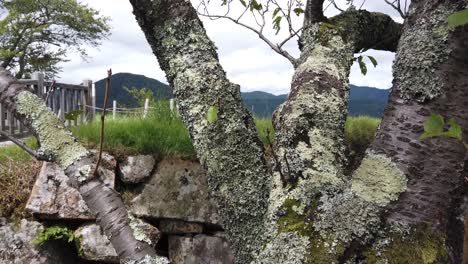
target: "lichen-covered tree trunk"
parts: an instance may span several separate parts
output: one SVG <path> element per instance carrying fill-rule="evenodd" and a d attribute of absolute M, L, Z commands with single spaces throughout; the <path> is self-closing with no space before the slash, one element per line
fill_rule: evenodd
<path fill-rule="evenodd" d="M 347 115 L 347 104 L 349 91 L 348 78 L 355 52 L 368 48 L 395 51 L 401 31 L 401 26 L 393 21 L 390 17 L 383 14 L 351 9 L 335 17 L 328 19 L 316 19 L 317 15 L 308 16 L 313 22 L 305 21 L 306 28 L 301 38 L 302 53 L 297 66 L 288 100 L 274 113 L 274 123 L 276 131 L 276 145 L 275 152 L 277 164 L 270 197 L 269 226 L 270 240 L 258 259 L 259 263 L 327 263 L 338 262 L 337 257 L 344 253 L 345 245 L 353 239 L 350 229 L 353 223 L 336 222 L 344 230 L 340 235 L 347 241 L 333 247 L 333 234 L 327 234 L 329 228 L 334 220 L 332 215 L 322 215 L 323 220 L 317 218 L 316 213 L 328 197 L 339 196 L 349 183 L 349 177 L 343 172 L 346 164 L 344 140 L 344 126 Z"/>
<path fill-rule="evenodd" d="M 252 260 L 253 252 L 259 251 L 263 243 L 264 227 L 264 218 L 267 210 L 270 178 L 266 164 L 263 146 L 258 137 L 253 119 L 243 105 L 239 86 L 229 82 L 218 60 L 215 46 L 208 37 L 196 12 L 188 0 L 130 0 L 137 20 L 145 34 L 148 41 L 162 68 L 166 73 L 167 78 L 173 89 L 179 112 L 188 129 L 199 158 L 202 164 L 208 170 L 208 184 L 212 194 L 216 200 L 223 223 L 234 249 L 237 263 L 248 263 Z"/>
<path fill-rule="evenodd" d="M 431 114 L 439 114 L 448 120 L 454 118 L 461 127 L 465 143 L 468 138 L 468 26 L 450 30 L 447 25 L 447 16 L 466 7 L 466 0 L 449 0 L 441 1 L 429 0 L 427 1 L 413 1 L 397 53 L 394 69 L 394 84 L 381 126 L 364 162 L 368 161 L 371 154 L 381 155 L 391 159 L 407 179 L 407 186 L 397 201 L 389 206 L 384 215 L 387 233 L 378 238 L 376 243 L 365 253 L 371 260 L 382 260 L 388 259 L 390 263 L 462 263 L 463 241 L 463 216 L 466 209 L 467 186 L 464 173 L 468 159 L 466 150 L 461 142 L 455 139 L 443 138 L 419 139 L 424 130 L 423 125 Z M 379 181 L 372 181 L 376 186 L 383 183 Z M 367 189 L 373 192 L 379 189 Z"/>
<path fill-rule="evenodd" d="M 91 211 L 96 214 L 97 220 L 118 254 L 122 262 L 139 263 L 146 260 L 151 259 L 158 263 L 168 263 L 167 259 L 157 256 L 153 245 L 149 245 L 145 240 L 135 235 L 136 231 L 131 228 L 130 221 L 125 207 L 119 194 L 101 181 L 98 177 L 93 177 L 94 165 L 94 159 L 88 150 L 79 144 L 58 118 L 52 113 L 43 100 L 34 94 L 25 86 L 15 81 L 8 72 L 0 67 L 0 102 L 20 120 L 33 131 L 39 143 L 41 155 L 56 161 L 59 166 L 63 169 L 74 187 L 78 189 L 84 200 Z"/>

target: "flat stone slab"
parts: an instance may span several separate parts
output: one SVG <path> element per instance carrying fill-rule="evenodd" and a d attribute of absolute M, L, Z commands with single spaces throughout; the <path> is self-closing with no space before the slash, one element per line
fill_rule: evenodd
<path fill-rule="evenodd" d="M 228 264 L 234 264 L 234 256 L 226 239 L 221 237 L 217 237 L 202 235 L 197 235 L 193 237 L 173 236 L 169 236 L 169 257 L 172 264 L 221 264 L 219 263 Z"/>
<path fill-rule="evenodd" d="M 0 218 L 0 263 L 11 264 L 23 264 L 27 263 L 42 264 L 61 264 L 65 263 L 70 264 L 80 263 L 71 250 L 69 250 L 61 244 L 57 243 L 47 243 L 41 246 L 35 246 L 32 242 L 40 232 L 44 229 L 43 225 L 38 222 L 22 219 L 19 224 L 15 223 L 10 223 L 4 218 Z"/>
<path fill-rule="evenodd" d="M 203 233 L 204 228 L 202 224 L 185 222 L 180 220 L 166 219 L 162 219 L 159 223 L 159 230 L 164 233 L 167 234 L 198 234 Z"/>
<path fill-rule="evenodd" d="M 209 199 L 206 173 L 199 163 L 182 160 L 164 160 L 159 163 L 157 168 L 148 183 L 144 186 L 142 193 L 133 199 L 131 203 L 131 211 L 139 217 L 155 219 L 177 219 L 189 222 L 196 222 L 210 224 L 220 225 L 220 218 L 216 210 L 215 203 Z"/>
<path fill-rule="evenodd" d="M 44 162 L 41 170 L 33 188 L 25 209 L 30 211 L 35 215 L 44 219 L 59 219 L 82 220 L 92 220 L 96 218 L 90 211 L 81 196 L 79 192 L 68 184 L 68 178 L 56 163 Z M 99 169 L 104 182 L 113 188 L 115 177 L 115 170 L 109 169 L 104 166 Z M 103 163 L 113 164 L 113 157 L 107 154 L 103 155 Z"/>

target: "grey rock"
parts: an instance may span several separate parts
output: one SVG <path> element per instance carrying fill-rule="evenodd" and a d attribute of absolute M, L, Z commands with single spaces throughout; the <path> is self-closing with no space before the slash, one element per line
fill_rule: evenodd
<path fill-rule="evenodd" d="M 44 264 L 79 263 L 74 255 L 69 253 L 73 252 L 62 245 L 51 243 L 47 243 L 42 246 L 35 246 L 32 242 L 38 233 L 42 231 L 44 227 L 38 222 L 22 219 L 18 225 L 15 223 L 9 223 L 5 218 L 0 218 L 0 263 L 17 264 L 31 263 L 38 264 Z"/>
<path fill-rule="evenodd" d="M 119 263 L 119 259 L 117 254 L 106 235 L 102 231 L 100 227 L 96 224 L 87 224 L 80 227 L 73 233 L 77 239 L 77 243 L 78 249 L 80 253 L 80 257 L 86 260 L 92 261 L 96 261 L 108 263 Z"/>
<path fill-rule="evenodd" d="M 131 211 L 139 217 L 157 219 L 166 218 L 183 220 L 189 222 L 196 222 L 210 224 L 220 225 L 220 218 L 217 213 L 215 205 L 208 195 L 207 179 L 205 171 L 198 162 L 180 160 L 163 160 L 159 164 L 157 169 L 150 180 L 144 187 L 142 193 L 133 199 L 131 203 Z"/>
<path fill-rule="evenodd" d="M 77 239 L 77 243 L 81 258 L 88 261 L 94 261 L 108 263 L 119 263 L 119 259 L 117 254 L 107 236 L 105 235 L 100 226 L 94 223 L 82 225 L 73 233 Z M 132 217 L 130 225 L 137 239 L 148 243 L 151 245 L 155 246 L 161 237 L 161 234 L 157 228 L 143 221 L 143 220 Z"/>
<path fill-rule="evenodd" d="M 123 163 L 120 169 L 120 177 L 123 182 L 128 183 L 138 183 L 142 182 L 151 175 L 155 165 L 155 160 L 153 156 L 147 155 L 140 155 L 138 156 L 129 156 L 124 164 Z"/>
<path fill-rule="evenodd" d="M 44 162 L 43 166 L 35 183 L 28 201 L 25 208 L 30 211 L 35 215 L 44 219 L 60 219 L 83 220 L 91 220 L 95 218 L 83 200 L 79 192 L 68 184 L 68 178 L 60 168 L 54 163 Z M 103 160 L 103 166 L 99 169 L 102 181 L 111 187 L 114 188 L 115 172 L 115 168 L 108 167 L 106 164 L 112 164 L 113 157 L 105 153 Z"/>
<path fill-rule="evenodd" d="M 197 264 L 201 263 L 206 264 L 229 264 L 234 263 L 234 256 L 226 239 L 219 237 L 215 237 L 203 235 L 197 235 L 193 237 L 171 236 L 169 238 L 169 257 L 172 264 Z"/>

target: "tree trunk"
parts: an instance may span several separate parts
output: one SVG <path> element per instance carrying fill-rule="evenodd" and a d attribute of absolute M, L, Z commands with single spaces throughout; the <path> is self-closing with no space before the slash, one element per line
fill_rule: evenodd
<path fill-rule="evenodd" d="M 258 137 L 253 119 L 243 105 L 239 86 L 229 82 L 219 62 L 214 44 L 210 41 L 196 12 L 188 0 L 130 0 L 137 20 L 140 25 L 169 82 L 173 89 L 179 112 L 187 127 L 201 163 L 207 169 L 209 187 L 216 202 L 230 241 L 234 249 L 237 263 L 249 263 L 253 258 L 253 254 L 259 251 L 263 244 L 265 215 L 267 210 L 270 178 L 266 164 L 263 145 Z"/>
<path fill-rule="evenodd" d="M 338 262 L 338 256 L 344 253 L 346 243 L 350 242 L 353 235 L 349 232 L 340 234 L 343 240 L 341 247 L 326 248 L 325 244 L 333 242 L 334 238 L 323 238 L 316 230 L 328 228 L 333 220 L 331 215 L 324 215 L 322 220 L 316 219 L 316 212 L 320 204 L 330 197 L 340 194 L 350 181 L 344 170 L 346 163 L 344 140 L 344 127 L 347 114 L 347 104 L 349 92 L 348 77 L 355 52 L 372 47 L 376 49 L 395 51 L 401 31 L 401 26 L 393 21 L 390 17 L 383 14 L 351 9 L 337 16 L 322 22 L 314 23 L 320 15 L 310 16 L 312 22 L 305 20 L 306 28 L 301 38 L 302 54 L 293 78 L 291 91 L 287 101 L 275 112 L 273 121 L 276 129 L 276 145 L 275 152 L 278 162 L 270 198 L 269 232 L 270 240 L 258 259 L 259 263 L 327 263 Z M 341 223 L 343 228 L 353 224 Z M 324 237 L 334 236 L 325 233 Z M 328 251 L 333 252 L 329 257 Z"/>
<path fill-rule="evenodd" d="M 70 179 L 74 187 L 78 189 L 91 212 L 95 213 L 98 222 L 109 239 L 122 261 L 134 261 L 134 263 L 150 258 L 154 259 L 158 263 L 168 263 L 167 259 L 157 256 L 154 247 L 143 241 L 138 240 L 134 234 L 138 230 L 132 230 L 126 209 L 119 194 L 107 186 L 98 178 L 92 176 L 94 159 L 85 148 L 81 146 L 55 115 L 48 109 L 43 100 L 35 95 L 25 86 L 15 81 L 6 70 L 0 68 L 0 103 L 13 113 L 16 118 L 20 120 L 33 131 L 40 145 L 41 156 L 46 156 L 54 159 Z"/>

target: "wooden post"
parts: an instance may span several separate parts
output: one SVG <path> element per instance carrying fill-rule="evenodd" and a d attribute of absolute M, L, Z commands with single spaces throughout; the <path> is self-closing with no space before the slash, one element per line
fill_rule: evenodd
<path fill-rule="evenodd" d="M 171 98 L 170 101 L 170 108 L 171 112 L 174 112 L 175 104 L 174 105 L 175 102 L 173 98 Z"/>
<path fill-rule="evenodd" d="M 57 94 L 57 90 L 56 88 L 54 92 L 53 90 L 53 94 L 51 95 L 52 99 L 52 108 L 54 113 L 56 114 L 58 113 L 58 109 Z"/>
<path fill-rule="evenodd" d="M 149 107 L 149 100 L 147 97 L 145 100 L 144 111 L 144 113 L 143 117 L 146 118 L 148 113 Z"/>
<path fill-rule="evenodd" d="M 66 89 L 66 94 L 65 101 L 66 101 L 65 105 L 66 113 L 70 113 L 71 110 L 72 112 L 71 104 L 72 106 L 72 100 L 71 93 L 74 91 L 72 90 Z M 66 120 L 68 121 L 66 122 L 68 126 L 71 126 L 72 124 L 70 120 Z"/>
<path fill-rule="evenodd" d="M 0 131 L 5 131 L 5 116 L 6 112 L 2 104 L 0 104 Z"/>
<path fill-rule="evenodd" d="M 15 126 L 15 122 L 14 117 L 12 113 L 8 111 L 7 113 L 7 117 L 9 126 L 9 131 L 10 135 L 13 135 L 14 134 Z"/>
<path fill-rule="evenodd" d="M 31 74 L 31 79 L 36 80 L 38 81 L 37 88 L 37 95 L 42 98 L 44 98 L 44 74 L 40 72 L 35 72 Z"/>
<path fill-rule="evenodd" d="M 80 106 L 79 108 L 82 112 L 80 116 L 80 124 L 83 124 L 85 120 L 85 112 L 87 111 L 86 102 L 85 94 L 84 90 L 80 90 L 79 93 L 79 102 Z"/>
<path fill-rule="evenodd" d="M 91 79 L 87 79 L 83 80 L 83 85 L 88 87 L 87 88 L 85 91 L 85 100 L 84 109 L 87 120 L 93 120 L 95 115 L 95 112 L 93 108 L 91 109 L 90 110 L 89 106 L 94 106 L 93 103 L 93 92 L 94 84 Z"/>
<path fill-rule="evenodd" d="M 73 107 L 73 111 L 77 111 L 79 110 L 78 105 L 78 90 L 72 90 L 72 95 Z M 78 118 L 77 118 L 72 122 L 74 122 L 74 126 L 77 126 L 78 124 Z"/>
<path fill-rule="evenodd" d="M 117 109 L 117 101 L 115 100 L 113 100 L 113 120 L 117 119 L 116 118 L 116 117 L 117 111 L 116 113 Z"/>
<path fill-rule="evenodd" d="M 61 88 L 60 89 L 60 119 L 63 121 L 61 122 L 65 122 L 65 89 Z"/>

